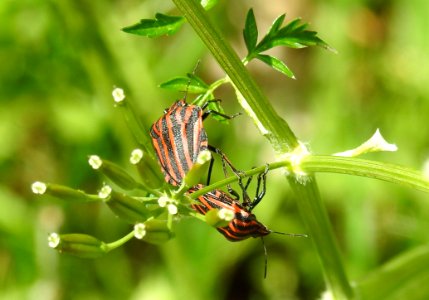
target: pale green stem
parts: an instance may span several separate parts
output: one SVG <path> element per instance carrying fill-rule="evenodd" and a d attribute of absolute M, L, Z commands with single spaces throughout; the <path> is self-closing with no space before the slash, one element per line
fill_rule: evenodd
<path fill-rule="evenodd" d="M 110 243 L 106 243 L 104 246 L 105 251 L 108 252 L 117 248 L 121 246 L 130 240 L 134 237 L 134 230 L 133 230 L 125 236 L 118 240 Z"/>
<path fill-rule="evenodd" d="M 172 0 L 186 18 L 190 24 L 228 76 L 236 89 L 242 96 L 241 104 L 246 111 L 251 116 L 261 132 L 269 141 L 278 155 L 283 155 L 296 148 L 299 144 L 297 139 L 287 124 L 276 112 L 255 82 L 244 67 L 242 62 L 225 39 L 213 25 L 209 17 L 197 1 L 193 0 Z M 329 290 L 336 299 L 345 299 L 352 298 L 353 293 L 340 258 L 340 254 L 334 239 L 332 228 L 327 220 L 327 213 L 318 194 L 315 180 L 308 181 L 305 186 L 293 180 L 288 180 L 298 196 L 297 202 L 304 220 L 311 236 L 315 236 L 313 240 L 321 261 Z"/>

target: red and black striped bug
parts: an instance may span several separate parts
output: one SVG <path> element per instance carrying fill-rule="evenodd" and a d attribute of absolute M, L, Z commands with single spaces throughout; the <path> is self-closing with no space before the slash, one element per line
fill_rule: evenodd
<path fill-rule="evenodd" d="M 231 119 L 239 114 L 229 116 L 213 110 L 204 111 L 210 102 L 219 101 L 213 100 L 206 102 L 203 106 L 199 106 L 186 103 L 182 98 L 164 111 L 164 115 L 155 122 L 152 126 L 150 132 L 153 144 L 166 182 L 176 186 L 180 185 L 185 176 L 195 163 L 200 152 L 208 149 L 221 155 L 223 163 L 225 161 L 231 166 L 232 170 L 236 172 L 236 170 L 222 152 L 216 148 L 209 146 L 206 132 L 203 126 L 203 120 L 210 114 L 215 114 L 227 119 Z M 209 168 L 208 183 L 209 181 L 212 161 Z"/>
<path fill-rule="evenodd" d="M 238 201 L 222 190 L 216 189 L 198 197 L 197 200 L 200 204 L 193 204 L 192 208 L 196 211 L 204 215 L 211 209 L 226 209 L 234 212 L 234 217 L 226 227 L 219 227 L 216 229 L 226 237 L 229 241 L 240 241 L 252 237 L 262 237 L 272 232 L 264 225 L 257 220 L 255 215 L 251 211 L 261 200 L 264 196 L 266 191 L 266 175 L 268 171 L 268 167 L 264 172 L 259 174 L 256 190 L 256 195 L 253 201 L 250 200 L 246 192 L 245 192 L 250 183 L 251 177 L 247 182 L 243 191 L 243 204 L 239 203 Z M 198 185 L 193 187 L 187 192 L 190 194 L 204 187 L 201 183 Z M 262 183 L 262 190 L 260 188 Z"/>
<path fill-rule="evenodd" d="M 260 237 L 263 244 L 265 259 L 264 278 L 266 278 L 267 272 L 267 252 L 263 237 L 271 233 L 275 233 L 280 234 L 298 237 L 307 237 L 303 234 L 298 234 L 284 233 L 271 230 L 257 220 L 256 216 L 251 212 L 262 199 L 266 191 L 266 178 L 268 167 L 266 170 L 258 175 L 258 179 L 255 198 L 251 201 L 247 195 L 246 191 L 251 179 L 250 177 L 243 189 L 243 205 L 234 199 L 228 194 L 222 190 L 216 189 L 200 196 L 196 199 L 200 204 L 193 204 L 192 207 L 195 211 L 204 215 L 211 209 L 227 209 L 234 212 L 234 218 L 229 222 L 227 226 L 216 228 L 227 240 L 235 242 L 244 240 L 251 237 L 256 238 Z M 190 194 L 204 187 L 200 184 L 190 189 L 188 192 Z M 262 189 L 259 188 L 262 184 Z"/>

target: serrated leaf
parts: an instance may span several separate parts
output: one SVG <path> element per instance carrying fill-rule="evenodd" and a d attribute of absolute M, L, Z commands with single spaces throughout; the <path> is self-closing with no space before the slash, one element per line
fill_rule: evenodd
<path fill-rule="evenodd" d="M 328 44 L 324 42 L 324 41 L 317 37 L 317 32 L 311 31 L 301 31 L 303 32 L 298 32 L 293 35 L 273 39 L 271 43 L 272 47 L 279 46 L 286 46 L 292 48 L 302 48 L 312 46 L 318 46 L 326 49 L 331 50 Z"/>
<path fill-rule="evenodd" d="M 201 0 L 200 2 L 204 9 L 207 11 L 209 10 L 216 5 L 219 1 L 217 0 Z"/>
<path fill-rule="evenodd" d="M 249 9 L 248 13 L 246 18 L 245 27 L 243 31 L 243 35 L 247 49 L 249 54 L 252 53 L 256 46 L 258 37 L 258 31 L 253 9 Z"/>
<path fill-rule="evenodd" d="M 202 80 L 194 75 L 188 73 L 188 77 L 180 76 L 182 77 L 176 77 L 172 79 L 160 84 L 159 87 L 172 90 L 183 92 L 187 91 L 189 93 L 194 94 L 198 94 L 206 92 L 208 87 Z M 191 77 L 189 76 L 192 75 Z"/>
<path fill-rule="evenodd" d="M 274 69 L 282 73 L 287 76 L 292 78 L 295 79 L 295 77 L 292 71 L 287 67 L 285 63 L 275 57 L 269 55 L 265 55 L 259 54 L 255 57 L 258 59 L 272 67 Z"/>
<path fill-rule="evenodd" d="M 284 46 L 292 48 L 300 48 L 312 46 L 318 46 L 334 52 L 337 52 L 325 42 L 317 36 L 317 32 L 308 30 L 307 31 L 308 23 L 301 23 L 301 19 L 298 18 L 293 20 L 285 26 L 281 28 L 281 25 L 284 20 L 285 15 L 280 15 L 274 22 L 269 31 L 255 48 L 254 51 L 260 53 L 277 46 Z"/>
<path fill-rule="evenodd" d="M 131 26 L 125 27 L 122 29 L 124 32 L 150 37 L 157 37 L 165 35 L 170 35 L 175 33 L 181 26 L 185 21 L 184 17 L 178 16 L 170 16 L 159 13 L 155 14 L 155 19 L 143 19 L 137 24 Z"/>
<path fill-rule="evenodd" d="M 268 36 L 274 35 L 279 29 L 284 20 L 286 15 L 284 14 L 280 16 L 273 22 L 273 23 L 268 32 L 267 35 Z"/>

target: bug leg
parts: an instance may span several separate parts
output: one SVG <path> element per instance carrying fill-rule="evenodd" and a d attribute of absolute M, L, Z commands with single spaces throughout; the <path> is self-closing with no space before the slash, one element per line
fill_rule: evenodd
<path fill-rule="evenodd" d="M 231 169 L 234 174 L 238 177 L 238 183 L 240 187 L 243 191 L 243 195 L 244 199 L 249 199 L 249 198 L 245 190 L 245 188 L 242 182 L 243 173 L 239 170 L 235 168 L 223 152 L 219 149 L 213 146 L 209 145 L 208 144 L 208 149 L 213 152 L 217 153 L 221 158 L 221 159 L 223 170 L 225 177 L 228 177 L 228 173 L 226 165 L 228 165 Z M 235 200 L 239 200 L 239 195 L 236 191 L 231 188 L 230 184 L 228 184 L 227 187 L 229 193 L 235 197 Z M 250 202 L 250 200 L 248 200 L 244 202 Z"/>
<path fill-rule="evenodd" d="M 212 158 L 211 156 L 209 167 L 208 169 L 207 180 L 206 184 L 207 186 L 210 185 L 211 176 L 213 168 L 214 160 L 213 156 Z"/>
<path fill-rule="evenodd" d="M 212 109 L 203 112 L 202 119 L 205 120 L 208 116 L 208 115 L 212 114 L 220 116 L 228 120 L 231 119 L 232 119 L 242 114 L 240 112 L 232 115 L 227 115 L 214 110 L 210 110 Z M 211 102 L 221 102 L 221 100 L 219 99 L 211 99 L 213 100 L 209 100 L 201 106 L 202 110 L 205 110 Z"/>
<path fill-rule="evenodd" d="M 251 204 L 249 206 L 249 211 L 250 211 L 259 204 L 259 203 L 265 195 L 266 191 L 266 177 L 269 170 L 269 167 L 267 163 L 265 170 L 263 171 L 265 172 L 260 173 L 257 178 L 257 182 L 256 193 L 255 197 Z M 262 184 L 262 188 L 261 190 L 261 186 Z"/>
<path fill-rule="evenodd" d="M 227 115 L 214 110 L 208 110 L 204 112 L 202 116 L 202 118 L 204 121 L 206 117 L 211 114 L 214 115 L 220 116 L 228 120 L 231 119 L 232 119 L 242 114 L 239 112 L 232 115 Z"/>

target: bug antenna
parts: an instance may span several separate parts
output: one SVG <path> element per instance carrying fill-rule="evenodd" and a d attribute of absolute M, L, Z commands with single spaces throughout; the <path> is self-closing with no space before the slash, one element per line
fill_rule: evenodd
<path fill-rule="evenodd" d="M 267 268 L 268 256 L 266 246 L 263 238 L 261 235 L 261 239 L 264 251 L 264 279 L 266 279 L 267 275 Z"/>
<path fill-rule="evenodd" d="M 184 100 L 186 101 L 188 93 L 189 87 L 191 82 L 191 78 L 189 74 L 188 76 L 188 80 L 187 85 L 184 96 Z M 200 60 L 198 60 L 191 74 L 194 75 L 200 63 Z"/>
<path fill-rule="evenodd" d="M 275 231 L 271 231 L 271 233 L 282 234 L 280 235 L 285 235 L 293 237 L 308 237 L 308 235 L 307 234 L 303 234 L 287 233 L 279 232 Z"/>

